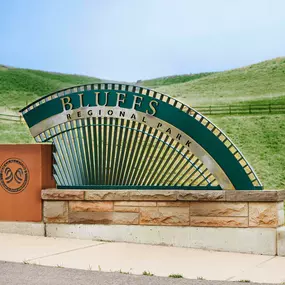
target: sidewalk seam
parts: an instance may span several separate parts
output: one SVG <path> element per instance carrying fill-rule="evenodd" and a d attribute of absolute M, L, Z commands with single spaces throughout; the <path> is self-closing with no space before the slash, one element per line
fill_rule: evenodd
<path fill-rule="evenodd" d="M 275 258 L 276 258 L 276 256 L 272 256 L 272 257 L 258 264 L 256 267 L 260 267 L 259 266 L 268 262 Z"/>
<path fill-rule="evenodd" d="M 59 255 L 66 253 L 72 252 L 75 251 L 84 249 L 97 246 L 105 244 L 107 244 L 103 242 L 95 245 L 91 245 L 83 247 L 78 248 L 65 251 L 52 254 L 39 257 L 28 259 L 24 261 L 29 262 L 34 260 L 41 259 L 48 257 Z"/>
<path fill-rule="evenodd" d="M 266 263 L 271 260 L 275 258 L 277 256 L 270 256 L 269 258 L 259 263 L 252 267 L 250 268 L 259 268 L 259 266 L 265 263 Z M 230 277 L 225 280 L 226 281 L 230 281 L 237 276 L 237 274 L 235 275 Z M 239 274 L 245 272 L 249 270 L 249 268 L 245 269 L 247 270 L 241 270 L 239 273 Z"/>

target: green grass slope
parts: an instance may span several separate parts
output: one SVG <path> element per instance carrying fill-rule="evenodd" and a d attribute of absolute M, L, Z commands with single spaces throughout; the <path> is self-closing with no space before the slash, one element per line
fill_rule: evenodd
<path fill-rule="evenodd" d="M 257 104 L 264 103 L 285 103 L 285 57 L 282 57 L 270 60 L 244 67 L 223 72 L 218 72 L 199 79 L 183 83 L 167 85 L 162 85 L 156 88 L 156 90 L 170 95 L 192 106 L 229 104 L 246 103 L 253 103 Z"/>
<path fill-rule="evenodd" d="M 285 57 L 281 57 L 275 59 L 255 64 L 245 67 L 222 72 L 193 74 L 164 77 L 137 82 L 138 85 L 154 88 L 159 91 L 170 95 L 192 106 L 198 106 L 228 104 L 237 104 L 237 103 L 250 104 L 285 103 Z M 99 82 L 101 79 L 84 76 L 64 74 L 25 69 L 11 68 L 0 65 L 0 106 L 8 106 L 16 110 L 24 107 L 26 103 L 31 102 L 39 97 L 59 89 L 75 85 Z"/>
<path fill-rule="evenodd" d="M 64 74 L 47 72 L 34 70 L 13 68 L 2 66 L 0 66 L 0 106 L 6 106 L 15 110 L 18 110 L 38 98 L 59 89 L 76 85 L 92 83 L 101 81 L 100 79 L 91 77 L 76 75 Z"/>
<path fill-rule="evenodd" d="M 158 87 L 164 85 L 168 85 L 181 83 L 188 82 L 194 80 L 211 75 L 214 72 L 209 72 L 207 73 L 189 74 L 183 75 L 179 75 L 169 76 L 152 79 L 140 81 L 141 80 L 137 81 L 136 85 L 152 88 Z"/>
<path fill-rule="evenodd" d="M 214 116 L 209 118 L 224 131 L 238 147 L 252 166 L 266 189 L 285 189 L 285 162 L 284 158 L 285 150 L 285 114 L 278 115 L 270 115 L 224 116 Z"/>
<path fill-rule="evenodd" d="M 31 135 L 28 126 L 24 123 L 20 123 L 5 121 L 0 120 L 0 144 L 12 144 L 19 143 L 23 144 L 30 143 L 35 143 L 35 141 Z"/>

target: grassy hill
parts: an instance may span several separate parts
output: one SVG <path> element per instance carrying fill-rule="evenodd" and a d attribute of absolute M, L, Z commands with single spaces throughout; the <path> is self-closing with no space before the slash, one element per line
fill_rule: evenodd
<path fill-rule="evenodd" d="M 101 81 L 100 79 L 91 77 L 76 75 L 56 73 L 25 69 L 12 68 L 3 66 L 0 65 L 0 106 L 7 106 L 15 110 L 18 110 L 23 107 L 28 103 L 42 96 L 59 89 L 76 85 L 92 83 Z"/>
<path fill-rule="evenodd" d="M 266 61 L 248 66 L 223 72 L 205 73 L 172 76 L 153 79 L 138 82 L 137 85 L 153 88 L 161 92 L 166 93 L 192 106 L 202 106 L 226 104 L 240 104 L 280 103 L 285 103 L 285 57 L 280 57 L 275 59 Z M 101 81 L 97 78 L 77 75 L 54 73 L 34 70 L 5 67 L 0 65 L 0 106 L 7 106 L 16 110 L 25 106 L 27 102 L 31 102 L 37 98 L 56 90 L 74 85 L 92 83 Z"/>
<path fill-rule="evenodd" d="M 242 152 L 253 167 L 259 178 L 264 185 L 265 189 L 285 189 L 285 163 L 284 159 L 285 149 L 285 114 L 281 114 L 277 115 L 257 115 L 235 116 L 214 116 L 209 118 L 224 131 L 232 140 Z"/>
<path fill-rule="evenodd" d="M 160 87 L 158 86 L 166 85 L 177 84 L 187 82 L 211 75 L 214 72 L 210 72 L 206 73 L 190 74 L 182 75 L 178 75 L 163 77 L 161 77 L 153 79 L 145 80 L 141 81 L 137 81 L 136 85 L 138 85 L 151 88 Z"/>
<path fill-rule="evenodd" d="M 214 105 L 226 104 L 251 103 L 257 104 L 264 103 L 285 103 L 285 57 L 281 57 L 275 59 L 266 61 L 248 66 L 223 72 L 217 72 L 201 78 L 183 83 L 167 85 L 162 84 L 154 89 L 166 93 L 183 101 L 191 106 Z"/>

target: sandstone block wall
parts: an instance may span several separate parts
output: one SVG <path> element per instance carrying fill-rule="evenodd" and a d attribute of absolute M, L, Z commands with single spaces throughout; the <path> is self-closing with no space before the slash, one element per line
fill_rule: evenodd
<path fill-rule="evenodd" d="M 159 226 L 206 227 L 261 228 L 276 228 L 284 224 L 284 205 L 285 191 L 249 191 L 177 191 L 130 190 L 126 191 L 118 190 L 67 190 L 47 189 L 42 191 L 42 198 L 44 201 L 43 214 L 45 223 L 84 224 L 141 225 Z"/>

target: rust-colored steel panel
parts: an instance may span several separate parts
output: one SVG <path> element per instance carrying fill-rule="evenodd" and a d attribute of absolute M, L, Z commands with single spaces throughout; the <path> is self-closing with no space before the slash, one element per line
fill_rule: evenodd
<path fill-rule="evenodd" d="M 7 144 L 5 145 L 0 145 L 0 221 L 31 221 L 38 222 L 42 220 L 42 210 L 41 189 L 46 188 L 55 187 L 55 182 L 52 175 L 52 145 L 28 144 Z"/>

